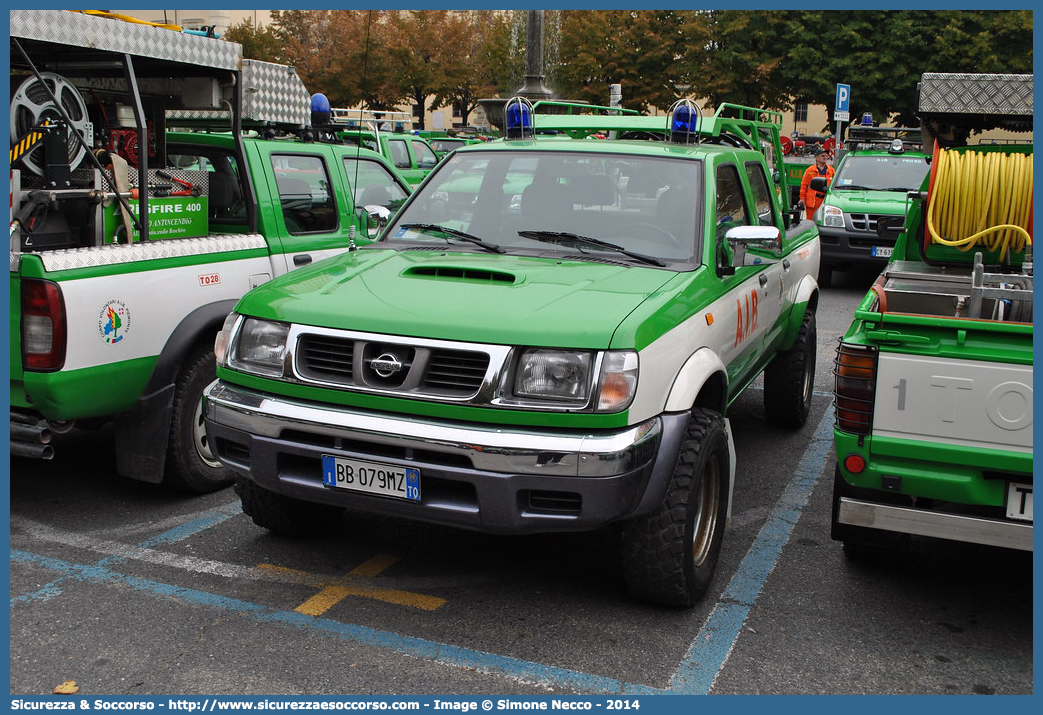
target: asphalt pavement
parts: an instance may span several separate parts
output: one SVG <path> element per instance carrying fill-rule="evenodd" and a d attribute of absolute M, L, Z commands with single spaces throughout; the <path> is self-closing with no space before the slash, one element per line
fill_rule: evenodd
<path fill-rule="evenodd" d="M 801 431 L 775 429 L 765 422 L 756 383 L 730 411 L 739 466 L 732 514 L 715 583 L 707 597 L 690 611 L 658 608 L 637 603 L 626 593 L 616 555 L 617 531 L 519 537 L 491 536 L 351 512 L 332 535 L 314 541 L 268 535 L 242 514 L 232 489 L 193 498 L 116 476 L 111 428 L 60 435 L 53 462 L 12 459 L 10 523 L 10 642 L 11 694 L 49 694 L 59 683 L 75 679 L 82 695 L 163 695 L 634 694 L 1032 694 L 1032 554 L 916 539 L 909 550 L 884 561 L 852 561 L 829 536 L 829 507 L 833 467 L 831 377 L 834 349 L 873 276 L 837 273 L 832 288 L 824 289 L 818 315 L 819 352 L 812 415 Z"/>

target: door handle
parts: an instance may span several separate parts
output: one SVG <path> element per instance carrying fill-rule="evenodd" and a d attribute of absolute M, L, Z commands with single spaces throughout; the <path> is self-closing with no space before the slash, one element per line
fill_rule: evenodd
<path fill-rule="evenodd" d="M 759 277 L 759 282 L 762 287 L 766 287 L 768 283 L 768 279 L 766 275 L 762 274 Z"/>
<path fill-rule="evenodd" d="M 312 257 L 308 254 L 298 254 L 293 257 L 293 263 L 297 266 L 301 266 L 306 265 L 312 262 Z"/>

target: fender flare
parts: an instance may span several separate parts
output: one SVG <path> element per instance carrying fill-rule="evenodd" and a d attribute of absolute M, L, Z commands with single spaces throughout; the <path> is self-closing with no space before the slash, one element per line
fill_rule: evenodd
<path fill-rule="evenodd" d="M 672 385 L 664 407 L 665 412 L 688 412 L 695 405 L 706 384 L 716 379 L 718 383 L 712 385 L 711 394 L 705 395 L 702 401 L 704 406 L 724 414 L 727 401 L 727 370 L 721 358 L 710 348 L 703 347 L 691 355 L 678 372 Z"/>
<path fill-rule="evenodd" d="M 211 331 L 216 334 L 228 313 L 232 311 L 239 299 L 228 299 L 198 307 L 184 317 L 166 341 L 142 395 L 131 410 L 116 417 L 117 471 L 125 477 L 158 484 L 163 478 L 173 402 L 174 386 L 179 369 L 189 350 Z"/>
<path fill-rule="evenodd" d="M 192 346 L 198 342 L 200 337 L 211 331 L 215 336 L 226 317 L 238 303 L 238 299 L 227 299 L 198 307 L 182 319 L 166 341 L 144 391 L 145 396 L 151 394 L 174 382 L 185 356 Z"/>
<path fill-rule="evenodd" d="M 819 296 L 819 287 L 815 278 L 810 275 L 805 275 L 801 280 L 796 289 L 793 308 L 791 308 L 786 327 L 779 349 L 781 351 L 790 349 L 796 341 L 805 315 L 808 310 L 816 310 Z"/>

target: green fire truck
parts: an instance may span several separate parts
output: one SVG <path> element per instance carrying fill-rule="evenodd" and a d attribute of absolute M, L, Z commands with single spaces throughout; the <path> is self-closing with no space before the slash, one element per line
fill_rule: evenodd
<path fill-rule="evenodd" d="M 902 545 L 915 535 L 1026 550 L 1032 550 L 1033 496 L 1033 401 L 1032 144 L 967 145 L 970 131 L 999 127 L 1022 133 L 1032 130 L 1032 75 L 923 74 L 918 105 L 926 139 L 932 138 L 931 168 L 921 187 L 909 193 L 909 210 L 904 219 L 880 223 L 878 231 L 898 231 L 893 256 L 862 302 L 839 345 L 836 361 L 836 466 L 833 491 L 832 534 L 849 554 L 880 553 L 880 547 Z"/>
<path fill-rule="evenodd" d="M 808 417 L 815 373 L 818 237 L 813 223 L 788 212 L 763 148 L 778 145 L 778 121 L 732 116 L 698 117 L 694 106 L 683 101 L 669 117 L 647 118 L 634 132 L 654 127 L 666 141 L 542 137 L 540 129 L 586 120 L 586 136 L 601 129 L 618 130 L 617 118 L 536 116 L 524 99 L 507 103 L 506 139 L 458 149 L 441 162 L 374 243 L 261 286 L 243 297 L 225 322 L 216 344 L 218 380 L 205 392 L 205 425 L 217 458 L 234 472 L 244 511 L 260 526 L 285 535 L 316 534 L 336 524 L 344 507 L 491 533 L 569 532 L 621 524 L 623 570 L 631 592 L 654 603 L 689 607 L 710 587 L 728 520 L 736 465 L 727 408 L 763 372 L 765 415 L 775 424 L 798 429 Z"/>
<path fill-rule="evenodd" d="M 849 129 L 845 149 L 839 154 L 836 174 L 814 218 L 818 226 L 822 244 L 822 257 L 819 275 L 819 285 L 829 286 L 833 269 L 838 267 L 873 266 L 880 270 L 893 253 L 895 235 L 881 234 L 876 231 L 879 221 L 906 215 L 907 192 L 919 188 L 928 170 L 919 129 L 852 125 Z"/>
<path fill-rule="evenodd" d="M 11 18 L 11 189 L 10 316 L 11 454 L 20 458 L 53 458 L 55 432 L 110 423 L 114 426 L 117 468 L 125 476 L 152 482 L 165 481 L 195 493 L 230 485 L 231 475 L 210 452 L 201 420 L 201 393 L 214 374 L 213 340 L 225 316 L 243 293 L 266 280 L 371 239 L 370 231 L 402 204 L 410 189 L 379 155 L 351 146 L 319 142 L 307 131 L 309 96 L 291 67 L 242 59 L 240 45 L 151 26 L 68 11 L 12 10 Z"/>

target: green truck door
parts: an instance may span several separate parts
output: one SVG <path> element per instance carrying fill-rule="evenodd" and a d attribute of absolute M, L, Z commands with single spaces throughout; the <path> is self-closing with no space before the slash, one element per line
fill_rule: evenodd
<path fill-rule="evenodd" d="M 355 220 L 350 193 L 343 184 L 343 170 L 338 167 L 339 159 L 333 154 L 330 146 L 315 146 L 287 145 L 286 149 L 264 146 L 256 147 L 259 168 L 273 197 L 278 197 L 278 201 L 270 202 L 272 215 L 267 217 L 278 230 L 278 242 L 281 246 L 281 256 L 272 256 L 276 272 L 281 274 L 341 252 L 349 246 L 349 231 Z"/>

